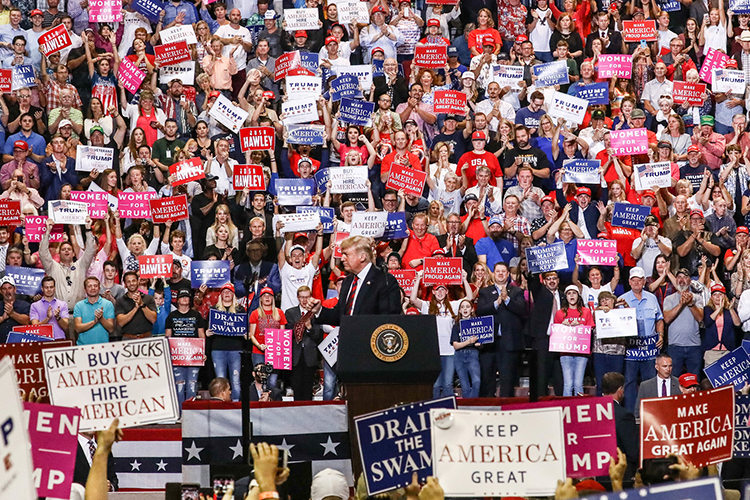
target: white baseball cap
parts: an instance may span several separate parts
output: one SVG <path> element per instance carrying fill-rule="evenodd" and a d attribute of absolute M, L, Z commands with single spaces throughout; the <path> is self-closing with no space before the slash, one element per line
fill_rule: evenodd
<path fill-rule="evenodd" d="M 349 488 L 345 476 L 339 471 L 328 468 L 321 471 L 313 477 L 311 487 L 311 500 L 322 500 L 328 497 L 336 497 L 345 500 L 349 499 Z"/>
<path fill-rule="evenodd" d="M 635 267 L 630 270 L 629 277 L 631 279 L 635 277 L 640 278 L 645 278 L 645 274 L 643 269 L 640 267 Z"/>

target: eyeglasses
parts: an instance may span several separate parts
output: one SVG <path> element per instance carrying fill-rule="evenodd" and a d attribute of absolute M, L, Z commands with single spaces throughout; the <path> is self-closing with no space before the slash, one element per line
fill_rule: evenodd
<path fill-rule="evenodd" d="M 394 203 L 397 202 L 397 199 L 385 199 L 382 201 L 390 203 Z"/>

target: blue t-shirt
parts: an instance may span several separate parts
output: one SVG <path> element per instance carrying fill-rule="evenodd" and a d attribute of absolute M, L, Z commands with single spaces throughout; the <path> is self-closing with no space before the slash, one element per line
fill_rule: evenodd
<path fill-rule="evenodd" d="M 516 114 L 515 120 L 515 124 L 519 125 L 524 125 L 529 128 L 538 129 L 540 119 L 546 112 L 541 108 L 536 112 L 532 112 L 528 107 L 524 107 L 519 110 Z M 532 136 L 537 136 L 536 131 Z"/>
<path fill-rule="evenodd" d="M 74 308 L 74 319 L 80 317 L 82 323 L 87 323 L 95 319 L 95 311 L 101 308 L 103 311 L 103 319 L 114 319 L 114 306 L 110 300 L 99 297 L 95 303 L 91 304 L 88 298 L 85 298 L 76 304 Z M 92 328 L 78 335 L 77 345 L 81 345 L 103 343 L 109 342 L 109 333 L 100 322 L 95 324 Z"/>
<path fill-rule="evenodd" d="M 13 143 L 20 140 L 26 142 L 29 147 L 32 148 L 33 153 L 39 155 L 45 155 L 46 143 L 42 136 L 32 131 L 30 136 L 28 138 L 20 131 L 8 137 L 3 150 L 3 153 L 7 155 L 13 155 Z M 29 157 L 29 161 L 32 161 Z"/>
<path fill-rule="evenodd" d="M 456 130 L 453 134 L 449 135 L 442 133 L 436 136 L 433 141 L 433 145 L 438 143 L 443 142 L 449 145 L 453 152 L 450 157 L 450 161 L 453 163 L 457 163 L 460 158 L 466 151 L 466 141 L 461 130 Z"/>
<path fill-rule="evenodd" d="M 516 251 L 514 245 L 508 240 L 502 238 L 496 241 L 493 240 L 489 237 L 483 237 L 475 244 L 475 248 L 477 255 L 486 255 L 486 263 L 489 269 L 494 269 L 496 262 L 504 262 L 508 265 L 512 258 L 516 256 Z"/>

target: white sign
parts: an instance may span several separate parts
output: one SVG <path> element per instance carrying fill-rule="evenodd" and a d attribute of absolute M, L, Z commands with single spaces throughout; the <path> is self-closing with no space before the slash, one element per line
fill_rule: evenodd
<path fill-rule="evenodd" d="M 84 202 L 80 202 L 67 200 L 48 200 L 48 209 L 49 215 L 53 222 L 57 224 L 85 224 L 88 213 L 88 204 Z"/>
<path fill-rule="evenodd" d="M 111 343 L 48 349 L 43 351 L 45 371 L 48 382 L 51 405 L 79 407 L 81 411 L 81 423 L 78 431 L 85 432 L 107 429 L 115 417 L 119 418 L 121 428 L 139 426 L 178 419 L 179 413 L 169 345 L 167 339 L 162 337 L 133 340 Z"/>
<path fill-rule="evenodd" d="M 661 188 L 668 188 L 672 186 L 671 166 L 671 162 L 661 162 L 635 165 L 633 169 L 635 176 L 635 184 L 636 190 L 640 191 L 644 190 L 651 189 L 655 186 Z"/>
<path fill-rule="evenodd" d="M 284 20 L 286 24 L 285 30 L 288 31 L 293 32 L 297 30 L 316 30 L 320 28 L 319 23 L 319 13 L 317 8 L 303 8 L 299 9 L 284 9 Z"/>
<path fill-rule="evenodd" d="M 76 159 L 75 170 L 89 172 L 96 168 L 101 173 L 106 169 L 113 168 L 114 149 L 101 147 L 87 146 L 78 144 L 76 150 Z"/>
<path fill-rule="evenodd" d="M 108 193 L 108 203 L 110 210 L 114 211 L 117 210 L 119 201 L 117 197 L 112 195 L 113 194 Z M 96 182 L 92 182 L 89 187 L 88 191 L 101 192 L 105 192 L 105 190 L 100 187 Z"/>
<path fill-rule="evenodd" d="M 298 99 L 302 97 L 306 98 L 312 96 L 316 98 L 322 94 L 322 81 L 320 76 L 295 75 L 285 77 L 286 95 L 290 96 L 294 96 L 294 99 Z"/>
<path fill-rule="evenodd" d="M 519 84 L 523 79 L 524 68 L 521 66 L 499 65 L 492 66 L 493 72 L 493 77 L 492 81 L 496 82 L 500 85 L 501 89 L 510 86 L 512 90 L 521 90 Z"/>
<path fill-rule="evenodd" d="M 714 92 L 721 93 L 730 92 L 744 96 L 746 84 L 744 72 L 740 70 L 719 69 L 715 68 L 712 71 L 712 87 Z"/>
<path fill-rule="evenodd" d="M 234 132 L 237 133 L 244 124 L 250 114 L 243 109 L 234 105 L 229 99 L 222 94 L 217 99 L 209 111 L 209 115 L 214 117 L 219 122 Z"/>
<path fill-rule="evenodd" d="M 171 28 L 163 30 L 159 32 L 162 45 L 167 45 L 171 43 L 182 41 L 186 41 L 188 45 L 197 44 L 197 39 L 192 24 L 185 24 L 183 25 L 177 25 Z M 165 67 L 159 67 L 160 71 Z"/>
<path fill-rule="evenodd" d="M 286 125 L 304 123 L 308 123 L 319 119 L 316 97 L 308 97 L 308 98 L 289 100 L 282 104 L 283 124 Z"/>
<path fill-rule="evenodd" d="M 624 308 L 622 309 L 613 309 L 608 312 L 601 310 L 596 310 L 594 314 L 596 333 L 596 338 L 601 339 L 638 336 L 636 313 L 636 308 Z"/>
<path fill-rule="evenodd" d="M 562 118 L 571 123 L 579 125 L 583 123 L 584 116 L 589 104 L 587 100 L 565 94 L 561 92 L 555 92 L 553 99 L 548 111 L 549 116 L 553 118 Z"/>
<path fill-rule="evenodd" d="M 315 230 L 320 222 L 320 216 L 318 212 L 308 212 L 306 213 L 282 214 L 274 215 L 273 220 L 273 227 L 276 228 L 277 221 L 282 221 L 284 225 L 280 233 L 284 233 L 302 231 L 308 231 Z"/>
<path fill-rule="evenodd" d="M 347 167 L 329 168 L 329 179 L 331 183 L 331 194 L 348 193 L 365 193 L 369 191 L 367 186 L 368 174 L 368 166 L 351 166 Z"/>
<path fill-rule="evenodd" d="M 0 466 L 0 485 L 1 497 L 16 500 L 37 500 L 37 494 L 33 479 L 34 473 L 31 454 L 31 445 L 23 415 L 23 410 L 14 365 L 9 355 L 0 360 L 0 400 L 5 401 L 0 407 L 0 457 L 2 457 L 2 466 Z"/>
<path fill-rule="evenodd" d="M 168 84 L 174 79 L 180 79 L 183 85 L 193 85 L 195 80 L 195 61 L 185 61 L 174 65 L 164 66 L 159 68 L 159 84 Z"/>
<path fill-rule="evenodd" d="M 350 236 L 362 236 L 378 238 L 383 236 L 387 223 L 388 212 L 355 212 L 352 217 Z"/>
<path fill-rule="evenodd" d="M 361 86 L 364 91 L 369 91 L 373 82 L 372 69 L 372 65 L 354 65 L 352 66 L 335 66 L 333 70 L 336 76 L 347 75 L 353 75 L 358 77 Z"/>
<path fill-rule="evenodd" d="M 338 19 L 341 24 L 348 25 L 354 20 L 361 24 L 369 24 L 370 20 L 369 9 L 369 3 L 364 1 L 340 1 L 336 3 L 338 11 Z"/>
<path fill-rule="evenodd" d="M 536 497 L 554 495 L 558 480 L 565 480 L 566 473 L 562 408 L 556 407 L 542 409 L 507 411 L 482 411 L 439 409 L 430 409 L 433 458 L 433 475 L 437 477 L 446 497 L 502 497 L 507 496 Z"/>
<path fill-rule="evenodd" d="M 339 328 L 335 327 L 318 346 L 318 348 L 328 365 L 332 367 L 337 363 L 338 354 Z"/>

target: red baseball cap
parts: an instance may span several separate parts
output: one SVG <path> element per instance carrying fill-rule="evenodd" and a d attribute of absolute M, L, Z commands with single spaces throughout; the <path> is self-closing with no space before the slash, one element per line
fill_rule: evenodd
<path fill-rule="evenodd" d="M 221 286 L 220 290 L 222 291 L 226 289 L 228 289 L 232 291 L 233 292 L 235 292 L 235 288 L 234 285 L 230 282 L 227 283 Z"/>
<path fill-rule="evenodd" d="M 487 140 L 487 138 L 484 132 L 477 130 L 472 133 L 472 141 L 475 140 Z"/>
<path fill-rule="evenodd" d="M 371 9 L 371 15 L 372 15 L 379 12 L 385 14 L 386 11 L 385 10 L 381 5 L 377 5 Z"/>
<path fill-rule="evenodd" d="M 750 232 L 747 227 L 743 226 L 739 226 L 738 228 L 737 226 L 735 233 L 739 233 L 750 234 Z"/>
<path fill-rule="evenodd" d="M 329 36 L 325 38 L 325 45 L 327 45 L 330 43 L 339 43 L 338 39 L 334 36 Z"/>
<path fill-rule="evenodd" d="M 440 21 L 436 18 L 432 18 L 427 21 L 427 26 L 429 27 L 431 26 L 440 27 Z"/>
<path fill-rule="evenodd" d="M 556 201 L 556 199 L 555 195 L 551 194 L 548 194 L 541 199 L 540 205 L 541 205 L 545 202 L 550 202 L 554 205 Z"/>
<path fill-rule="evenodd" d="M 646 190 L 642 193 L 642 197 L 646 197 L 649 196 L 655 199 L 656 199 L 656 195 L 653 190 Z"/>
<path fill-rule="evenodd" d="M 17 140 L 19 141 L 15 141 L 13 145 L 13 149 L 17 148 L 26 151 L 28 150 L 28 145 L 25 141 L 21 140 Z"/>
<path fill-rule="evenodd" d="M 522 34 L 517 36 L 515 41 L 518 43 L 521 42 L 521 43 L 527 41 L 528 41 L 528 37 L 526 35 Z"/>
<path fill-rule="evenodd" d="M 592 479 L 587 479 L 579 482 L 575 485 L 576 491 L 590 491 L 607 492 L 603 485 L 596 481 Z"/>
<path fill-rule="evenodd" d="M 738 68 L 738 64 L 736 60 L 732 59 L 728 59 L 725 64 L 725 68 Z"/>
<path fill-rule="evenodd" d="M 688 388 L 699 385 L 696 375 L 689 373 L 683 373 L 679 378 L 680 385 L 685 388 Z"/>
<path fill-rule="evenodd" d="M 711 288 L 711 292 L 712 294 L 716 292 L 726 293 L 726 290 L 724 286 L 720 284 L 714 284 Z"/>
<path fill-rule="evenodd" d="M 704 214 L 702 210 L 698 209 L 694 209 L 690 212 L 690 216 L 692 219 L 692 216 L 697 215 L 701 217 L 702 218 L 704 218 Z"/>
<path fill-rule="evenodd" d="M 293 241 L 294 240 L 296 240 L 298 238 L 305 238 L 309 239 L 309 237 L 307 233 L 305 232 L 296 232 L 294 235 Z"/>
<path fill-rule="evenodd" d="M 259 297 L 264 295 L 268 293 L 272 295 L 275 295 L 273 290 L 269 287 L 264 287 L 260 290 L 259 295 Z"/>
<path fill-rule="evenodd" d="M 264 91 L 262 95 L 265 98 L 271 100 L 275 99 L 275 95 L 273 91 Z"/>
<path fill-rule="evenodd" d="M 494 47 L 496 44 L 494 37 L 495 36 L 484 36 L 482 40 L 482 46 L 490 46 Z"/>
<path fill-rule="evenodd" d="M 36 15 L 40 15 L 42 16 L 44 15 L 42 10 L 37 9 L 33 9 L 29 14 L 29 17 L 32 17 Z"/>
<path fill-rule="evenodd" d="M 688 153 L 693 152 L 700 152 L 700 148 L 698 145 L 692 144 L 694 145 L 689 146 L 687 150 Z"/>
<path fill-rule="evenodd" d="M 591 196 L 591 191 L 589 188 L 585 187 L 579 187 L 576 192 L 576 197 L 584 194 L 589 196 L 590 198 Z"/>
<path fill-rule="evenodd" d="M 214 90 L 209 94 L 209 98 L 218 98 L 221 94 L 221 92 L 216 90 Z"/>
<path fill-rule="evenodd" d="M 295 38 L 300 37 L 302 37 L 307 38 L 308 36 L 306 31 L 304 30 L 297 30 L 294 35 Z"/>
<path fill-rule="evenodd" d="M 374 47 L 371 51 L 371 55 L 373 55 L 377 52 L 381 52 L 381 53 L 385 54 L 385 52 L 383 48 L 379 47 Z"/>

